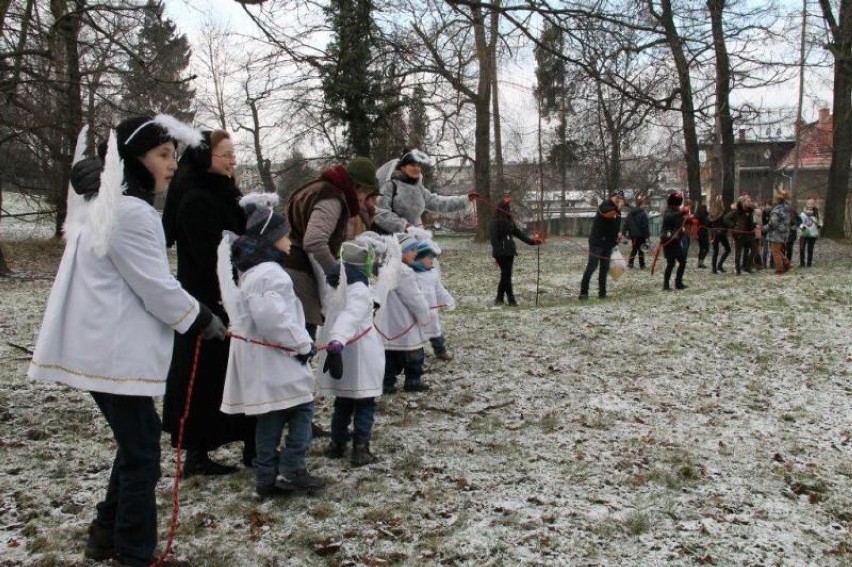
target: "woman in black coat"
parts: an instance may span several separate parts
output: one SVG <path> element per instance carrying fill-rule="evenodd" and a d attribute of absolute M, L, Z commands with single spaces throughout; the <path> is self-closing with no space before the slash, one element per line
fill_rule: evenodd
<path fill-rule="evenodd" d="M 177 245 L 177 278 L 185 289 L 227 323 L 227 316 L 222 305 L 216 270 L 218 246 L 224 229 L 241 235 L 245 229 L 245 215 L 239 204 L 241 194 L 233 180 L 235 163 L 234 146 L 226 131 L 204 132 L 205 144 L 196 149 L 188 149 L 181 158 L 175 179 L 168 194 L 163 216 L 163 222 L 168 246 Z M 218 411 L 221 404 L 230 344 L 226 341 L 208 341 L 201 348 L 188 419 L 185 424 L 183 446 L 187 451 L 183 476 L 225 474 L 237 471 L 237 467 L 219 464 L 209 459 L 208 452 L 232 441 L 244 441 L 243 463 L 249 466 L 254 455 L 254 419 L 240 415 L 227 415 Z M 172 446 L 176 446 L 180 421 L 184 409 L 195 349 L 195 338 L 188 335 L 176 335 L 163 406 L 163 429 L 171 434 Z"/>
<path fill-rule="evenodd" d="M 503 305 L 505 300 L 510 306 L 516 306 L 517 302 L 513 292 L 512 277 L 514 258 L 517 253 L 513 236 L 530 245 L 541 245 L 541 240 L 537 238 L 530 238 L 519 229 L 512 219 L 510 207 L 511 199 L 505 196 L 497 206 L 489 227 L 489 232 L 492 249 L 492 254 L 501 270 L 501 274 L 494 305 Z"/>

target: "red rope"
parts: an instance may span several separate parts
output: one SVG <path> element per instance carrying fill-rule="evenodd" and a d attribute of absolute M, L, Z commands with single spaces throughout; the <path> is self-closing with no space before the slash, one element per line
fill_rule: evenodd
<path fill-rule="evenodd" d="M 267 347 L 288 352 L 296 352 L 295 349 L 290 348 L 280 344 L 267 342 L 249 338 L 227 331 L 226 336 L 249 343 Z M 356 342 L 367 334 L 372 330 L 372 326 L 367 328 L 346 343 L 347 345 Z M 319 345 L 316 349 L 318 353 L 323 350 L 326 350 L 328 345 Z"/>
<path fill-rule="evenodd" d="M 172 493 L 173 507 L 166 547 L 158 558 L 152 563 L 151 567 L 160 567 L 170 555 L 176 532 L 180 507 L 180 489 L 183 473 L 183 463 L 181 454 L 185 425 L 190 413 L 191 398 L 197 371 L 203 337 L 199 334 L 196 341 L 193 359 L 187 391 L 184 410 L 179 423 L 178 436 L 176 447 L 175 475 Z"/>

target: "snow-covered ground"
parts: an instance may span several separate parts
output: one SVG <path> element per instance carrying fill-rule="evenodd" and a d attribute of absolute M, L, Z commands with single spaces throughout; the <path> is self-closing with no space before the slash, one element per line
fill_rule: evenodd
<path fill-rule="evenodd" d="M 608 301 L 575 299 L 585 259 L 582 240 L 551 239 L 540 249 L 540 305 L 535 308 L 537 249 L 521 245 L 514 278 L 521 307 L 492 307 L 498 274 L 488 247 L 460 238 L 443 238 L 443 278 L 460 306 L 442 317 L 456 360 L 446 363 L 427 358 L 430 393 L 382 398 L 372 446 L 381 462 L 358 470 L 321 456 L 324 439 L 314 443 L 308 467 L 330 480 L 325 495 L 260 503 L 252 499 L 253 478 L 249 470 L 219 479 L 193 478 L 183 484 L 176 554 L 202 566 L 302 565 L 852 565 L 852 391 L 848 371 L 852 353 L 852 246 L 819 240 L 815 266 L 780 278 L 768 273 L 716 276 L 689 263 L 686 292 L 661 292 L 661 275 L 635 270 L 610 285 Z M 57 246 L 20 241 L 3 245 L 17 277 L 0 280 L 0 525 L 0 565 L 89 565 L 82 557 L 85 529 L 106 484 L 114 448 L 109 431 L 89 396 L 63 387 L 31 383 L 26 379 L 27 355 L 7 343 L 32 347 L 60 251 Z M 165 537 L 172 506 L 173 456 L 164 437 L 163 475 L 159 489 L 161 539 Z M 240 447 L 228 446 L 215 455 L 222 461 L 237 462 Z M 329 400 L 322 400 L 318 420 L 327 425 L 330 419 Z"/>

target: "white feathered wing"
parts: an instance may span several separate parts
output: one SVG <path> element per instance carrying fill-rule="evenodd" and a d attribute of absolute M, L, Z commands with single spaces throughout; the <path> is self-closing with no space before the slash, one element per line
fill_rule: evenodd
<path fill-rule="evenodd" d="M 84 196 L 76 193 L 69 180 L 68 189 L 66 211 L 66 217 L 63 226 L 63 233 L 66 241 L 73 239 L 74 237 L 86 221 L 86 214 L 88 206 Z M 72 166 L 83 159 L 86 147 L 86 142 L 89 128 L 86 124 L 81 130 L 77 138 L 72 164 Z"/>

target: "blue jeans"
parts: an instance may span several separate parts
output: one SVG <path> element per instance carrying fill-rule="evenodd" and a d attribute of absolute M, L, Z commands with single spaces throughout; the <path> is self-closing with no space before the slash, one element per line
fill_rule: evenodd
<path fill-rule="evenodd" d="M 369 443 L 375 419 L 376 407 L 375 398 L 363 398 L 357 399 L 341 397 L 336 397 L 334 404 L 334 410 L 331 423 L 331 438 L 334 443 L 345 444 L 351 439 L 356 443 Z M 353 429 L 351 435 L 349 429 L 349 423 L 353 423 Z"/>
<path fill-rule="evenodd" d="M 155 490 L 160 474 L 160 448 L 161 422 L 151 397 L 129 396 L 96 392 L 90 392 L 111 428 L 117 447 L 105 498 L 97 506 L 96 522 L 104 529 L 114 531 L 114 546 L 116 555 L 127 563 L 145 565 L 151 563 L 157 543 L 157 514 Z"/>
<path fill-rule="evenodd" d="M 257 488 L 266 488 L 274 485 L 278 473 L 285 474 L 306 469 L 305 458 L 311 444 L 311 423 L 314 411 L 314 401 L 292 407 L 270 412 L 257 416 L 256 435 L 256 457 L 254 461 Z M 288 425 L 284 448 L 279 453 L 279 446 L 285 425 Z"/>
<path fill-rule="evenodd" d="M 406 351 L 385 350 L 386 363 L 383 381 L 383 386 L 385 390 L 395 387 L 397 376 L 402 372 L 405 378 L 405 384 L 419 383 L 422 379 L 425 355 L 424 348 L 419 348 L 414 350 Z"/>
<path fill-rule="evenodd" d="M 590 244 L 589 249 L 588 261 L 582 279 L 580 293 L 582 295 L 588 295 L 591 278 L 595 270 L 600 266 L 598 278 L 599 289 L 598 293 L 600 297 L 606 297 L 606 286 L 612 248 L 594 245 Z"/>
<path fill-rule="evenodd" d="M 445 353 L 447 350 L 445 338 L 442 334 L 441 336 L 430 338 L 430 343 L 432 347 L 433 351 L 435 355 L 439 355 Z"/>

